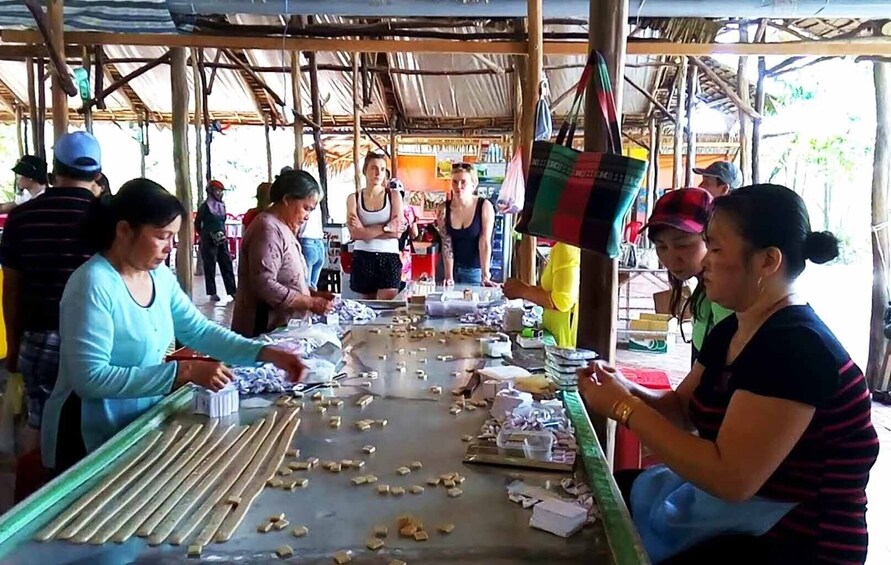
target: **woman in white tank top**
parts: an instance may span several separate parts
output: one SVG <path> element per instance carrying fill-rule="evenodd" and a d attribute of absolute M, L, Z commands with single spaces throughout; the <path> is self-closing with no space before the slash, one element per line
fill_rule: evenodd
<path fill-rule="evenodd" d="M 403 230 L 402 200 L 398 192 L 387 188 L 387 161 L 384 155 L 377 153 L 368 153 L 365 158 L 363 169 L 366 181 L 365 188 L 347 197 L 347 222 L 351 237 L 354 242 L 354 251 L 351 271 L 350 288 L 365 299 L 392 300 L 398 293 L 401 280 L 401 259 L 398 239 Z"/>

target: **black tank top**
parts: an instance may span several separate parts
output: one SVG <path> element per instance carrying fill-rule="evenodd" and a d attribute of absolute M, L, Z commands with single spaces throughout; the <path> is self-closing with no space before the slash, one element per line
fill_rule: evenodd
<path fill-rule="evenodd" d="M 452 246 L 455 264 L 463 268 L 481 268 L 479 252 L 479 240 L 482 234 L 482 207 L 485 202 L 483 198 L 478 198 L 476 209 L 471 223 L 468 227 L 459 229 L 453 227 L 451 221 L 451 200 L 446 206 L 446 224 L 449 235 L 452 240 Z"/>

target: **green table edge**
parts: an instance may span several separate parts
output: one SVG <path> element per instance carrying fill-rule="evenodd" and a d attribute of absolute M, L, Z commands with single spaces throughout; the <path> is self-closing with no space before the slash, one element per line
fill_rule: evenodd
<path fill-rule="evenodd" d="M 70 494 L 110 465 L 136 443 L 150 432 L 158 428 L 165 420 L 191 403 L 193 395 L 192 387 L 183 387 L 166 397 L 127 426 L 77 464 L 49 482 L 0 517 L 0 555 L 5 555 L 11 548 L 7 547 L 16 534 L 35 520 L 40 520 L 43 526 L 64 509 L 57 505 Z"/>
<path fill-rule="evenodd" d="M 576 391 L 564 391 L 563 402 L 574 428 L 579 450 L 592 491 L 597 502 L 606 535 L 616 565 L 649 565 L 650 561 L 643 547 L 642 543 L 607 462 L 582 399 Z"/>

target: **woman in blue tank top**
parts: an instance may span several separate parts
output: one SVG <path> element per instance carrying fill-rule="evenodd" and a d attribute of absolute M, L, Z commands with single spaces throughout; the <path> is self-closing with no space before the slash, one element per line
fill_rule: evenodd
<path fill-rule="evenodd" d="M 478 183 L 477 173 L 471 164 L 463 163 L 455 163 L 452 170 L 452 198 L 445 203 L 438 216 L 438 227 L 443 243 L 444 281 L 447 285 L 456 283 L 473 285 L 494 286 L 490 273 L 492 238 L 494 223 L 494 209 L 491 203 L 476 194 Z"/>

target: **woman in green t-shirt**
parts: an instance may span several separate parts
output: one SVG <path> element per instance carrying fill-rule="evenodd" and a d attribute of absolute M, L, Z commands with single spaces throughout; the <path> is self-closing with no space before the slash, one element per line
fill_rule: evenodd
<path fill-rule="evenodd" d="M 693 317 L 692 358 L 695 362 L 705 337 L 718 322 L 729 316 L 732 312 L 707 299 L 701 279 L 702 261 L 706 253 L 704 234 L 713 197 L 707 191 L 697 188 L 685 188 L 666 192 L 656 203 L 646 226 L 649 239 L 654 243 L 659 260 L 668 269 L 671 286 L 670 313 L 676 317 L 683 328 L 684 311 L 689 310 Z M 699 281 L 692 293 L 688 292 L 686 282 L 695 277 Z"/>

